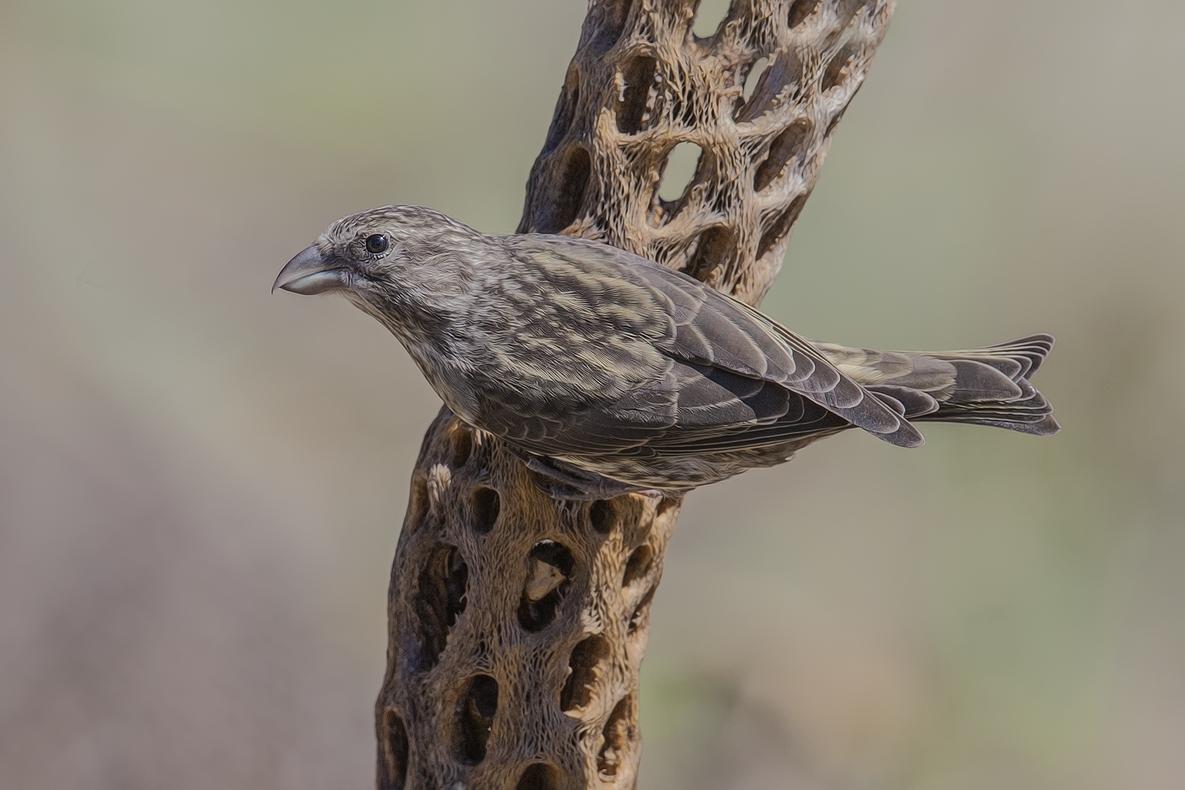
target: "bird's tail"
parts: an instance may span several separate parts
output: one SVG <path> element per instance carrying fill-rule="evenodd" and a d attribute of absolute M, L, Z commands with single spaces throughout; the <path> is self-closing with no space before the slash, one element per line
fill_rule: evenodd
<path fill-rule="evenodd" d="M 890 407 L 910 421 L 941 421 L 988 425 L 1036 435 L 1052 435 L 1060 430 L 1049 403 L 1029 382 L 1052 348 L 1055 340 L 1049 334 L 1038 334 L 1009 343 L 973 350 L 931 353 L 873 351 L 826 344 L 815 344 L 839 369 L 860 383 Z"/>

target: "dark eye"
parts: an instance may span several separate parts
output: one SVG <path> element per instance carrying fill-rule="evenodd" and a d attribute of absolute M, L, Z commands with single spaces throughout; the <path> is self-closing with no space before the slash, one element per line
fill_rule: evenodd
<path fill-rule="evenodd" d="M 387 236 L 383 234 L 375 234 L 367 237 L 365 241 L 365 247 L 368 252 L 375 255 L 383 253 L 387 251 L 389 247 L 389 240 Z"/>

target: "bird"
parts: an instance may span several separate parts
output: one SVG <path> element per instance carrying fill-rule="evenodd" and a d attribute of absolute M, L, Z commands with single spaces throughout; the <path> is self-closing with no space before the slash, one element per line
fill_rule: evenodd
<path fill-rule="evenodd" d="M 1049 401 L 1029 382 L 1053 347 L 1053 337 L 1044 333 L 980 349 L 931 353 L 869 350 L 807 340 L 761 312 L 674 269 L 599 241 L 547 234 L 488 235 L 427 207 L 392 204 L 340 218 L 282 268 L 272 288 L 307 295 L 337 292 L 377 320 L 399 340 L 448 409 L 468 426 L 499 438 L 536 473 L 539 487 L 561 499 L 594 500 L 632 493 L 674 497 L 752 469 L 780 464 L 809 443 L 854 427 L 899 447 L 918 447 L 924 441 L 914 422 L 938 421 L 995 426 L 1038 436 L 1059 432 Z"/>

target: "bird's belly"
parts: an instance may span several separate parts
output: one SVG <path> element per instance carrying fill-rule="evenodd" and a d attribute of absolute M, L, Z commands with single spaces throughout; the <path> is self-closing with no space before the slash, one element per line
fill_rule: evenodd
<path fill-rule="evenodd" d="M 794 443 L 748 452 L 727 452 L 680 456 L 654 456 L 642 458 L 614 455 L 592 456 L 561 456 L 559 460 L 590 472 L 640 488 L 674 491 L 684 491 L 723 480 L 755 467 L 772 466 L 787 460 L 802 443 Z"/>

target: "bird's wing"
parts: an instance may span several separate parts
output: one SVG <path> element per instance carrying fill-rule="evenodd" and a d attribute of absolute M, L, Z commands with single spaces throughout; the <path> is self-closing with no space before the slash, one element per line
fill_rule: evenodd
<path fill-rule="evenodd" d="M 622 454 L 638 456 L 656 455 L 661 456 L 690 455 L 784 444 L 795 439 L 842 429 L 852 425 L 848 420 L 775 382 L 738 375 L 719 368 L 677 362 L 671 371 L 676 380 L 670 389 L 677 394 L 677 422 L 673 427 L 645 443 Z"/>
<path fill-rule="evenodd" d="M 616 271 L 618 276 L 647 288 L 665 306 L 675 328 L 656 340 L 656 347 L 676 364 L 656 389 L 675 395 L 674 424 L 647 443 L 655 448 L 738 447 L 775 443 L 809 431 L 805 425 L 831 423 L 816 409 L 806 409 L 799 417 L 791 412 L 791 392 L 894 445 L 915 446 L 923 442 L 921 435 L 893 409 L 838 369 L 809 342 L 755 310 L 683 274 L 607 245 L 562 237 L 528 237 L 554 250 L 597 262 Z"/>
<path fill-rule="evenodd" d="M 675 392 L 662 387 L 633 390 L 610 398 L 571 403 L 563 413 L 554 412 L 538 398 L 521 392 L 511 393 L 507 387 L 495 383 L 490 386 L 488 401 L 480 411 L 480 427 L 539 455 L 566 456 L 614 454 L 632 451 L 659 437 L 677 423 Z"/>

